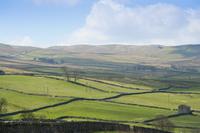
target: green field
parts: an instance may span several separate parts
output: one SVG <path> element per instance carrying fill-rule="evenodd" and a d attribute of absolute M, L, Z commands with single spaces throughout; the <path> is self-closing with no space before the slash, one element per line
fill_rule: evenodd
<path fill-rule="evenodd" d="M 170 119 L 175 123 L 176 123 L 177 127 L 178 126 L 185 127 L 183 126 L 188 127 L 199 127 L 200 125 L 200 116 L 199 115 L 197 116 L 193 115 L 195 116 L 183 116 L 175 118 Z"/>
<path fill-rule="evenodd" d="M 93 81 L 91 81 L 83 79 L 79 79 L 78 82 L 88 85 L 94 87 L 101 89 L 105 91 L 112 92 L 134 92 L 149 91 L 146 89 L 147 90 L 143 90 L 129 89 L 116 86 L 114 86 L 106 84 Z M 140 87 L 142 89 L 143 86 L 136 85 L 136 86 L 133 85 L 131 86 L 135 88 Z"/>
<path fill-rule="evenodd" d="M 96 118 L 108 120 L 125 121 L 140 121 L 151 118 L 155 117 L 155 116 L 163 114 L 163 113 L 167 115 L 168 114 L 173 113 L 173 111 L 167 111 L 159 109 L 151 109 L 143 107 L 132 106 L 124 105 L 120 105 L 111 103 L 92 101 L 78 101 L 80 102 L 75 102 L 68 105 L 65 105 L 61 107 L 59 107 L 48 109 L 41 111 L 39 111 L 35 114 L 48 114 L 50 118 L 54 119 L 58 117 L 65 116 L 78 116 Z M 145 112 L 149 112 L 150 113 L 145 113 Z"/>
<path fill-rule="evenodd" d="M 7 99 L 8 103 L 8 112 L 19 111 L 19 110 L 32 109 L 43 106 L 57 103 L 69 100 L 71 98 L 57 98 L 41 96 L 32 96 L 24 94 L 22 94 L 10 91 L 4 90 L 0 90 L 0 97 L 3 98 Z"/>
<path fill-rule="evenodd" d="M 110 96 L 114 95 L 111 93 L 107 93 L 101 92 L 96 90 L 81 86 L 68 82 L 46 78 L 41 77 L 21 76 L 1 76 L 0 79 L 0 88 L 10 89 L 15 90 L 17 90 L 29 93 L 44 94 L 55 96 L 67 96 L 78 97 L 97 98 L 101 98 Z"/>
<path fill-rule="evenodd" d="M 183 104 L 189 105 L 193 108 L 192 109 L 200 110 L 200 105 L 199 107 L 200 99 L 200 94 L 180 94 L 162 93 L 156 93 L 152 94 L 148 94 L 136 95 L 126 96 L 116 99 L 114 99 L 114 101 L 121 102 L 136 104 L 141 103 L 144 105 L 147 105 L 161 107 L 165 107 L 171 109 L 177 109 L 178 105 Z"/>
<path fill-rule="evenodd" d="M 163 93 L 161 92 L 157 93 L 137 94 L 133 94 L 139 92 L 148 92 L 154 89 L 150 86 L 142 84 L 121 83 L 116 81 L 102 80 L 92 79 L 93 81 L 85 79 L 80 79 L 76 82 L 82 84 L 77 84 L 73 82 L 64 81 L 63 77 L 49 76 L 50 77 L 33 76 L 7 75 L 5 76 L 0 76 L 0 98 L 5 98 L 8 103 L 7 109 L 7 113 L 12 112 L 23 110 L 28 110 L 55 104 L 65 102 L 77 98 L 88 98 L 84 100 L 75 101 L 68 104 L 60 105 L 55 107 L 51 107 L 34 112 L 35 117 L 43 116 L 48 119 L 54 119 L 65 116 L 76 117 L 74 118 L 63 119 L 65 120 L 82 121 L 88 120 L 89 121 L 102 120 L 119 121 L 117 122 L 127 123 L 132 125 L 137 124 L 145 126 L 142 122 L 146 120 L 152 119 L 158 116 L 163 115 L 168 116 L 176 113 L 177 111 L 171 109 L 177 109 L 178 105 L 182 104 L 186 104 L 191 106 L 194 110 L 200 110 L 199 104 L 200 100 L 199 94 L 179 94 Z M 199 116 L 192 116 L 183 116 L 169 119 L 177 126 L 183 126 L 200 127 Z M 107 100 L 101 100 L 104 98 L 108 98 L 116 95 L 131 93 L 130 95 L 124 95 L 114 98 Z M 19 114 L 8 117 L 11 119 L 21 119 L 21 115 Z M 125 87 L 138 88 L 142 88 L 141 90 L 129 89 Z M 91 88 L 94 87 L 104 91 L 101 91 Z M 86 87 L 82 85 L 90 86 L 91 87 Z M 118 86 L 121 85 L 122 87 Z"/>

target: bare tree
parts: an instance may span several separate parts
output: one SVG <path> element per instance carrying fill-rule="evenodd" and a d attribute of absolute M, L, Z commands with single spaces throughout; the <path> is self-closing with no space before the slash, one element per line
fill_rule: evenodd
<path fill-rule="evenodd" d="M 65 81 L 68 80 L 66 81 L 70 81 L 70 77 L 69 68 L 65 66 L 65 67 L 62 68 L 64 75 Z"/>
<path fill-rule="evenodd" d="M 74 78 L 74 82 L 78 82 L 77 81 L 79 78 L 79 73 L 76 71 L 74 71 L 73 74 Z"/>

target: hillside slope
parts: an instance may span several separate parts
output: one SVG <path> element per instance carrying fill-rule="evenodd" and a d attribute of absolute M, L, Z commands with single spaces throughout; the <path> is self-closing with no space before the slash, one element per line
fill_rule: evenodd
<path fill-rule="evenodd" d="M 15 68 L 16 66 L 11 63 L 8 65 L 3 65 L 11 58 L 15 58 L 10 62 L 17 61 L 21 64 L 16 67 L 23 69 L 30 69 L 30 66 L 22 66 L 21 62 L 25 63 L 32 64 L 31 68 L 38 67 L 34 65 L 50 66 L 55 68 L 66 66 L 70 67 L 74 69 L 81 69 L 85 71 L 92 71 L 96 73 L 97 71 L 106 73 L 110 72 L 125 73 L 139 73 L 146 74 L 149 72 L 156 72 L 160 71 L 168 73 L 176 71 L 181 72 L 190 72 L 195 73 L 200 71 L 200 45 L 192 45 L 172 46 L 168 46 L 152 45 L 146 46 L 124 45 L 85 45 L 63 46 L 58 46 L 46 48 L 44 49 L 40 48 L 17 46 L 15 46 L 0 44 L 0 59 L 2 66 L 10 67 Z M 51 71 L 58 71 L 56 70 L 48 70 Z"/>

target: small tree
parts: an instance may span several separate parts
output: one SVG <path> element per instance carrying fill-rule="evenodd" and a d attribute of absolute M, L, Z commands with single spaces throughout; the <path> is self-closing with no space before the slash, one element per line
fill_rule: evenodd
<path fill-rule="evenodd" d="M 169 119 L 164 116 L 160 115 L 162 116 L 158 116 L 155 118 L 159 119 L 155 121 L 154 124 L 156 128 L 164 131 L 168 131 L 172 132 L 174 129 L 174 125 Z"/>
<path fill-rule="evenodd" d="M 74 82 L 78 82 L 77 81 L 79 78 L 79 73 L 75 71 L 74 72 L 73 74 L 74 78 Z"/>
<path fill-rule="evenodd" d="M 8 103 L 6 99 L 4 98 L 0 98 L 0 113 L 4 113 L 7 112 L 7 107 Z"/>

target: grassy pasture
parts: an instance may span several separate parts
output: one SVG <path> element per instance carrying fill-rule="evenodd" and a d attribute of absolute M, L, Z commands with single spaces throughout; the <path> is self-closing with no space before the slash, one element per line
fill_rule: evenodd
<path fill-rule="evenodd" d="M 200 126 L 200 116 L 190 115 L 186 115 L 188 116 L 182 116 L 174 118 L 169 119 L 174 123 L 175 123 L 177 127 L 178 126 L 185 127 L 183 126 L 188 127 L 195 127 L 199 128 Z"/>
<path fill-rule="evenodd" d="M 22 94 L 5 90 L 0 90 L 0 96 L 1 98 L 5 98 L 8 102 L 8 110 L 6 111 L 11 112 L 27 109 L 33 109 L 39 107 L 40 107 L 57 103 L 69 100 L 71 98 L 57 98 L 41 96 L 37 96 Z"/>
<path fill-rule="evenodd" d="M 103 80 L 97 79 L 91 79 L 91 81 L 89 77 L 89 80 L 87 79 L 80 78 L 76 81 L 79 83 L 81 83 L 89 86 L 98 88 L 109 92 L 109 91 L 112 92 L 139 92 L 144 91 L 153 90 L 153 88 L 149 86 L 136 84 L 125 83 L 114 81 Z M 64 79 L 64 77 L 58 76 L 46 76 L 49 77 L 61 79 Z M 74 78 L 69 78 L 73 81 L 74 81 Z M 96 82 L 96 81 L 100 81 L 101 82 Z M 125 87 L 120 87 L 120 86 L 124 86 Z M 132 88 L 133 89 L 128 89 L 128 88 Z M 142 89 L 140 90 L 137 89 Z"/>
<path fill-rule="evenodd" d="M 117 85 L 122 85 L 127 87 L 140 88 L 147 89 L 145 90 L 133 90 L 120 87 L 83 79 L 79 79 L 78 82 L 91 86 L 104 90 L 108 91 L 108 92 L 103 92 L 69 82 L 65 82 L 65 81 L 42 77 L 24 76 L 9 75 L 5 76 L 0 76 L 0 94 L 0 98 L 6 98 L 8 102 L 8 112 L 12 112 L 27 109 L 31 109 L 44 106 L 66 101 L 70 100 L 70 98 L 56 98 L 52 96 L 84 97 L 87 98 L 104 98 L 113 96 L 118 93 L 108 93 L 111 91 L 130 92 L 150 91 L 152 88 L 147 86 L 134 84 L 128 84 L 111 81 L 101 80 L 101 81 Z M 141 122 L 145 120 L 151 119 L 159 115 L 168 115 L 176 113 L 175 111 L 169 110 L 160 109 L 138 106 L 113 103 L 101 101 L 90 101 L 84 100 L 70 103 L 66 105 L 59 106 L 38 111 L 34 113 L 37 116 L 46 116 L 46 118 L 54 119 L 63 116 L 73 116 L 94 118 L 107 120 L 124 121 Z M 111 101 L 152 106 L 163 107 L 172 109 L 176 109 L 178 105 L 182 104 L 186 104 L 191 106 L 194 110 L 200 110 L 199 104 L 200 102 L 200 94 L 179 94 L 157 93 L 150 94 L 132 95 L 127 96 L 123 96 L 119 98 L 111 100 Z M 169 119 L 177 126 L 185 126 L 187 125 L 197 127 L 199 126 L 199 116 L 185 116 Z M 22 93 L 6 90 L 4 89 L 9 89 L 29 93 L 50 95 L 53 97 L 47 96 L 41 96 L 22 94 Z M 64 120 L 82 120 L 84 119 L 78 118 L 70 118 Z M 14 119 L 18 119 L 20 115 L 16 115 L 18 116 L 13 116 Z"/>
<path fill-rule="evenodd" d="M 128 121 L 141 121 L 155 117 L 156 115 L 165 114 L 170 114 L 174 112 L 170 111 L 167 111 L 159 109 L 151 109 L 143 107 L 132 106 L 115 104 L 111 103 L 94 101 L 79 101 L 77 102 L 71 103 L 67 105 L 62 106 L 49 109 L 42 110 L 35 113 L 37 115 L 47 114 L 49 118 L 54 119 L 58 117 L 65 116 L 76 116 L 89 117 L 102 119 L 109 120 Z"/>
<path fill-rule="evenodd" d="M 171 88 L 170 91 L 181 92 L 198 92 L 199 94 L 200 90 L 200 86 L 191 86 L 193 87 L 185 88 Z"/>
<path fill-rule="evenodd" d="M 78 82 L 83 83 L 83 84 L 98 88 L 109 92 L 139 92 L 144 91 L 146 90 L 141 90 L 129 89 L 116 86 L 106 84 L 93 81 L 83 79 L 79 79 Z"/>
<path fill-rule="evenodd" d="M 178 94 L 160 93 L 155 93 L 151 94 L 147 94 L 137 95 L 133 95 L 121 97 L 117 99 L 114 99 L 114 101 L 121 102 L 136 104 L 149 105 L 153 106 L 164 107 L 172 109 L 176 109 L 180 104 L 186 104 L 191 106 L 193 108 L 191 109 L 196 109 L 200 110 L 200 105 L 199 107 L 200 99 L 200 94 Z"/>
<path fill-rule="evenodd" d="M 104 80 L 100 80 L 98 81 L 102 81 L 106 83 L 109 83 L 117 85 L 121 85 L 126 87 L 139 88 L 147 90 L 151 90 L 154 89 L 150 86 L 148 86 L 140 84 L 134 84 L 136 83 L 133 84 L 129 83 L 125 83 L 114 81 Z"/>
<path fill-rule="evenodd" d="M 65 96 L 83 97 L 90 98 L 100 98 L 107 97 L 112 95 L 114 95 L 110 93 L 106 93 L 95 90 L 85 87 L 68 82 L 41 77 L 23 76 L 15 76 L 9 75 L 11 76 L 1 76 L 0 79 L 0 86 L 1 88 L 17 90 L 29 93 L 46 94 L 50 95 Z"/>

